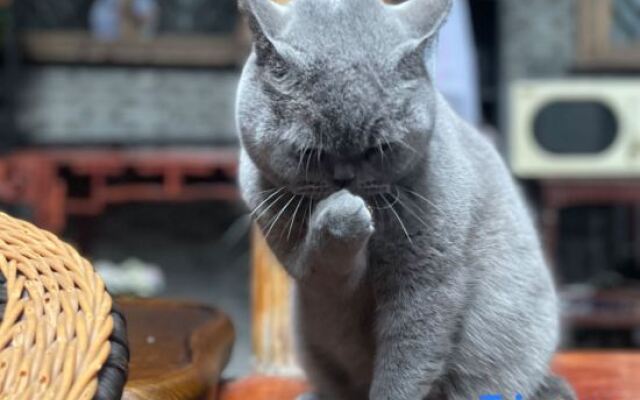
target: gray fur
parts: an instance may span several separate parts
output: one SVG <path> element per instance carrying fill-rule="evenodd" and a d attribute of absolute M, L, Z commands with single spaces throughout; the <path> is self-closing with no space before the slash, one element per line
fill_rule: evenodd
<path fill-rule="evenodd" d="M 377 0 L 294 0 L 289 6 L 276 6 L 268 0 L 246 0 L 241 5 L 249 17 L 255 35 L 254 51 L 245 67 L 238 94 L 237 119 L 242 145 L 240 178 L 243 195 L 274 252 L 296 282 L 296 327 L 301 363 L 320 395 L 308 397 L 329 400 L 408 400 L 437 399 L 468 400 L 495 393 L 541 400 L 573 398 L 569 390 L 555 390 L 547 367 L 558 342 L 558 315 L 556 294 L 529 214 L 500 156 L 482 136 L 460 120 L 433 87 L 421 56 L 435 41 L 435 33 L 447 14 L 451 0 L 414 0 L 399 6 L 384 5 Z"/>

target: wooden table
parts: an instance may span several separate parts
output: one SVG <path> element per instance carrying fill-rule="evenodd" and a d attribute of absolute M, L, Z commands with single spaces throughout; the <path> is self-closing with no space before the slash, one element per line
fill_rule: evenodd
<path fill-rule="evenodd" d="M 558 355 L 552 365 L 556 373 L 565 377 L 571 382 L 580 400 L 640 400 L 640 353 L 618 352 L 572 352 Z M 307 389 L 307 385 L 301 380 L 263 377 L 256 376 L 235 382 L 228 383 L 221 389 L 221 400 L 292 400 Z"/>

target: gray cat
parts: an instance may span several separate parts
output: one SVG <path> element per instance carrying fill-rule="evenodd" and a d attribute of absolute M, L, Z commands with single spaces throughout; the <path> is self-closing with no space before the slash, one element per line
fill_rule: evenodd
<path fill-rule="evenodd" d="M 556 294 L 529 214 L 501 158 L 487 140 L 459 119 L 433 87 L 430 68 L 424 67 L 423 54 L 434 49 L 437 32 L 449 12 L 452 0 L 411 0 L 400 5 L 386 5 L 378 0 L 295 0 L 285 7 L 266 0 L 245 0 L 241 6 L 249 18 L 254 35 L 254 50 L 244 69 L 237 100 L 237 120 L 242 143 L 240 181 L 244 197 L 277 257 L 296 281 L 295 299 L 297 340 L 302 365 L 318 393 L 304 398 L 330 400 L 468 400 L 491 394 L 542 400 L 573 399 L 573 394 L 563 381 L 550 374 L 548 365 L 556 347 L 559 327 Z"/>

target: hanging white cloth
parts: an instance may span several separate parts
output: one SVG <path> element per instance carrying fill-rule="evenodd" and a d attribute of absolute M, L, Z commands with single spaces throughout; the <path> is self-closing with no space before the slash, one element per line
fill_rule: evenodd
<path fill-rule="evenodd" d="M 91 7 L 89 17 L 89 26 L 93 36 L 97 39 L 103 41 L 115 41 L 120 37 L 121 11 L 121 0 L 95 0 Z"/>
<path fill-rule="evenodd" d="M 470 9 L 467 0 L 454 0 L 452 10 L 448 20 L 440 30 L 436 62 L 435 75 L 436 85 L 457 113 L 470 123 L 478 126 L 482 123 L 481 108 L 479 95 L 478 66 Z"/>

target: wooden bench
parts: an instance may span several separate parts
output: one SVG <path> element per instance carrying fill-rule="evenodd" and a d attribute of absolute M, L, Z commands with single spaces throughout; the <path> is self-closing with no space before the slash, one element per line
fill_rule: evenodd
<path fill-rule="evenodd" d="M 291 282 L 280 265 L 271 252 L 257 228 L 253 235 L 253 273 L 252 277 L 253 299 L 253 334 L 256 369 L 259 375 L 228 384 L 223 388 L 222 395 L 223 400 L 289 400 L 304 391 L 306 386 L 302 380 L 282 378 L 284 376 L 289 376 L 297 370 L 292 345 L 290 288 Z M 554 361 L 553 368 L 558 374 L 567 378 L 575 388 L 581 400 L 640 400 L 640 352 L 593 352 L 569 352 L 558 355 Z M 274 375 L 280 378 L 269 377 Z"/>
<path fill-rule="evenodd" d="M 293 377 L 258 374 L 245 378 L 227 382 L 218 387 L 218 377 L 225 362 L 232 342 L 233 332 L 229 320 L 214 309 L 200 305 L 159 300 L 131 301 L 119 300 L 129 324 L 131 355 L 131 374 L 123 400 L 292 400 L 310 388 L 303 379 Z M 581 400 L 640 400 L 640 352 L 591 352 L 568 352 L 557 355 L 553 363 L 554 372 L 569 379 Z"/>
<path fill-rule="evenodd" d="M 553 368 L 558 374 L 567 378 L 573 386 L 580 400 L 640 400 L 640 353 L 622 352 L 571 352 L 558 355 L 554 361 Z M 294 400 L 296 396 L 307 390 L 305 382 L 299 379 L 291 379 L 260 376 L 255 376 L 224 385 L 221 391 L 221 400 Z"/>

